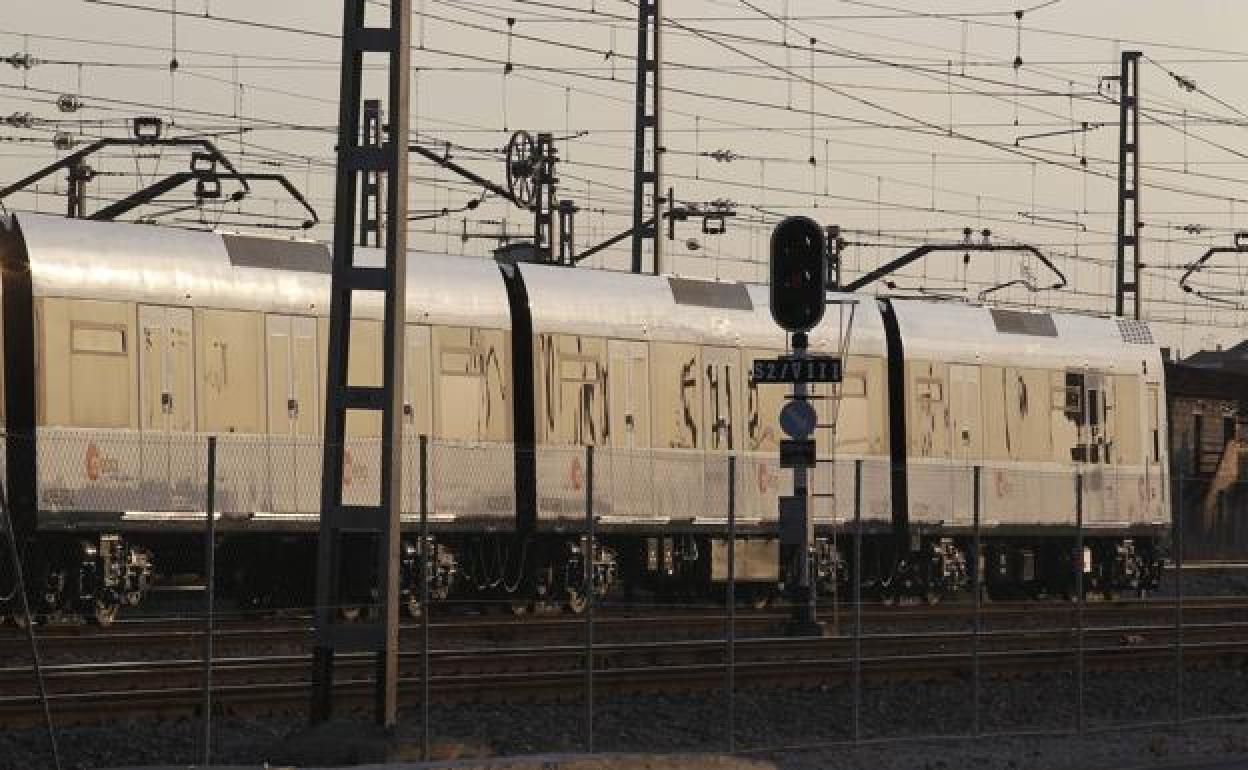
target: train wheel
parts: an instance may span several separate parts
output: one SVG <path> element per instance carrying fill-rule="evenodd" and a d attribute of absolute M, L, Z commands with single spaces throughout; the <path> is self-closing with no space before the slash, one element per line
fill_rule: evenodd
<path fill-rule="evenodd" d="M 508 608 L 511 614 L 516 617 L 521 617 L 530 614 L 533 610 L 533 606 L 531 601 L 527 599 L 522 599 L 514 598 L 509 600 L 508 604 Z"/>
<path fill-rule="evenodd" d="M 113 624 L 116 620 L 120 607 L 117 603 L 99 599 L 95 599 L 94 608 L 92 617 L 97 625 L 101 627 L 107 627 Z"/>
<path fill-rule="evenodd" d="M 773 601 L 773 590 L 769 587 L 759 587 L 751 590 L 748 596 L 749 607 L 757 611 L 761 611 L 767 609 Z"/>
<path fill-rule="evenodd" d="M 404 604 L 404 608 L 407 615 L 411 618 L 416 619 L 421 617 L 423 608 L 419 599 L 413 598 L 408 598 Z"/>
<path fill-rule="evenodd" d="M 588 599 L 584 593 L 576 589 L 568 588 L 565 606 L 568 611 L 575 615 L 580 615 L 584 613 L 588 606 Z"/>

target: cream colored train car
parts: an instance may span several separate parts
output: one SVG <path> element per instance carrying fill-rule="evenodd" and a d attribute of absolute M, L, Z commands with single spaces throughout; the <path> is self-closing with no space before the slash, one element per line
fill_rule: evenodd
<path fill-rule="evenodd" d="M 405 362 L 404 526 L 415 528 L 423 481 L 439 548 L 433 593 L 508 589 L 578 605 L 579 574 L 593 568 L 602 590 L 617 582 L 647 591 L 706 589 L 726 577 L 728 514 L 733 510 L 739 578 L 766 591 L 788 575 L 777 537 L 777 499 L 790 485 L 776 458 L 782 387 L 754 385 L 747 376 L 752 359 L 782 354 L 787 340 L 769 319 L 765 287 L 413 253 L 409 257 Z M 309 591 L 319 500 L 330 255 L 324 244 L 22 214 L 1 229 L 7 492 L 40 580 L 61 592 L 44 591 L 45 608 L 92 606 L 106 615 L 121 601 L 137 599 L 150 575 L 196 570 L 205 498 L 207 436 L 218 437 L 216 497 L 226 541 L 222 554 L 240 596 L 253 603 L 296 600 Z M 1110 319 L 997 311 L 957 304 L 842 296 L 810 338 L 813 351 L 846 354 L 844 382 L 816 390 L 821 460 L 813 481 L 819 573 L 825 588 L 849 576 L 846 538 L 859 520 L 864 536 L 862 572 L 868 588 L 890 596 L 959 590 L 979 560 L 970 558 L 970 528 L 978 498 L 988 576 L 1002 589 L 1061 584 L 1070 571 L 1076 516 L 1074 482 L 1083 478 L 1083 523 L 1098 530 L 1081 562 L 1105 585 L 1146 585 L 1156 561 L 1165 501 L 1161 364 L 1145 328 Z M 345 484 L 348 501 L 378 486 L 378 424 L 356 416 L 349 421 Z M 357 302 L 350 375 L 360 385 L 380 382 L 380 306 Z M 590 554 L 579 549 L 587 508 L 589 447 L 593 447 L 593 508 L 600 538 Z M 407 558 L 404 587 L 415 597 L 421 577 Z M 419 463 L 419 436 L 430 438 L 427 467 Z"/>

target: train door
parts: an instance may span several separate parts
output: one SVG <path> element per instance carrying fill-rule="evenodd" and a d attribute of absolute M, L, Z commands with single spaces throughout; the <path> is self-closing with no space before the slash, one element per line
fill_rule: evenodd
<path fill-rule="evenodd" d="M 705 449 L 714 452 L 725 452 L 735 450 L 740 443 L 738 415 L 740 411 L 740 354 L 738 350 L 727 348 L 704 348 L 702 357 L 703 397 L 704 434 L 706 438 Z"/>
<path fill-rule="evenodd" d="M 983 453 L 982 405 L 980 381 L 980 367 L 971 365 L 951 365 L 949 371 L 950 390 L 953 431 L 950 455 L 955 464 L 969 467 L 980 463 Z"/>
<path fill-rule="evenodd" d="M 194 491 L 200 488 L 206 460 L 193 438 L 195 427 L 195 406 L 192 331 L 192 309 L 141 305 L 138 309 L 139 339 L 140 428 L 143 434 L 141 446 L 145 501 L 149 510 L 172 510 L 202 503 Z"/>
<path fill-rule="evenodd" d="M 644 341 L 608 340 L 607 397 L 610 488 L 609 493 L 615 515 L 644 516 L 648 514 L 649 489 L 653 471 L 651 454 L 646 451 L 650 446 L 649 373 L 648 347 Z"/>
<path fill-rule="evenodd" d="M 314 438 L 318 435 L 321 373 L 319 363 L 316 318 L 271 315 L 266 317 L 267 408 L 268 418 L 270 476 L 274 510 L 280 512 L 311 512 L 319 509 L 321 451 Z"/>
<path fill-rule="evenodd" d="M 634 341 L 608 340 L 608 377 L 609 445 L 614 448 L 631 450 L 648 448 L 650 444 L 650 428 L 648 394 L 649 364 L 646 343 Z"/>
<path fill-rule="evenodd" d="M 428 326 L 408 325 L 406 329 L 406 347 L 404 355 L 404 402 L 403 406 L 404 454 L 405 473 L 403 479 L 403 511 L 411 513 L 419 512 L 420 459 L 419 454 L 419 436 L 432 436 L 431 331 Z"/>
<path fill-rule="evenodd" d="M 1167 516 L 1165 502 L 1167 494 L 1163 453 L 1165 447 L 1163 443 L 1161 414 L 1162 404 L 1159 385 L 1151 384 L 1147 386 L 1145 407 L 1147 416 L 1147 428 L 1145 454 L 1145 468 L 1148 490 L 1148 502 L 1150 519 L 1154 521 L 1164 521 Z"/>
<path fill-rule="evenodd" d="M 450 440 L 476 442 L 481 438 L 480 426 L 482 405 L 484 401 L 485 385 L 482 359 L 472 343 L 470 330 L 457 328 L 438 328 L 437 333 L 440 338 L 438 375 L 439 395 L 438 399 L 437 432 L 439 437 Z"/>
<path fill-rule="evenodd" d="M 702 499 L 709 515 L 724 515 L 727 509 L 727 492 L 728 478 L 727 463 L 723 456 L 740 448 L 742 443 L 741 426 L 742 398 L 741 353 L 737 348 L 707 348 L 702 350 L 702 410 L 706 440 L 706 463 L 702 475 L 704 486 Z"/>
<path fill-rule="evenodd" d="M 597 445 L 602 443 L 607 433 L 607 421 L 604 386 L 605 347 L 603 339 L 580 336 L 552 334 L 538 337 L 539 401 L 538 407 L 542 426 L 538 439 L 553 445 Z"/>
<path fill-rule="evenodd" d="M 950 409 L 951 415 L 950 458 L 949 472 L 953 475 L 949 487 L 951 498 L 951 513 L 956 521 L 970 521 L 973 515 L 973 483 L 968 469 L 981 463 L 983 455 L 983 417 L 980 374 L 980 367 L 975 365 L 954 365 L 949 366 Z"/>
<path fill-rule="evenodd" d="M 1104 521 L 1117 518 L 1113 514 L 1116 498 L 1111 453 L 1113 435 L 1112 422 L 1109 418 L 1112 401 L 1111 378 L 1092 371 L 1067 373 L 1067 384 L 1076 386 L 1080 394 L 1077 415 L 1078 444 L 1073 454 L 1077 464 L 1082 466 L 1084 491 L 1083 498 L 1084 520 L 1088 522 Z"/>

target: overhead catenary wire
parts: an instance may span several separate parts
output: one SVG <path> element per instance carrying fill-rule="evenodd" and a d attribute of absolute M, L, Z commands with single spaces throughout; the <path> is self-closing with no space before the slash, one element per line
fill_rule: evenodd
<path fill-rule="evenodd" d="M 916 145 L 935 140 L 936 134 L 931 131 L 916 131 L 912 121 L 906 119 L 888 120 L 863 120 L 861 113 L 848 113 L 843 110 L 835 110 L 836 114 L 826 111 L 821 113 L 813 108 L 807 118 L 806 125 L 785 127 L 789 130 L 776 133 L 765 126 L 766 121 L 758 119 L 764 112 L 774 110 L 776 106 L 768 104 L 747 104 L 745 99 L 734 102 L 742 107 L 759 111 L 753 114 L 740 111 L 741 118 L 738 122 L 743 124 L 754 123 L 757 129 L 744 124 L 736 128 L 720 123 L 720 116 L 732 115 L 733 101 L 722 99 L 726 95 L 717 88 L 687 89 L 693 91 L 701 90 L 704 95 L 689 97 L 695 99 L 703 99 L 708 103 L 704 106 L 690 110 L 690 114 L 698 115 L 697 126 L 689 128 L 691 142 L 685 145 L 674 140 L 681 135 L 679 126 L 671 126 L 668 151 L 670 157 L 687 157 L 695 163 L 700 156 L 701 149 L 697 145 L 718 133 L 755 131 L 761 134 L 770 134 L 788 142 L 788 137 L 802 136 L 807 152 L 801 153 L 790 143 L 778 152 L 768 153 L 769 164 L 776 164 L 777 173 L 767 175 L 770 183 L 760 190 L 760 196 L 771 197 L 776 196 L 781 206 L 800 211 L 801 203 L 793 199 L 792 186 L 774 181 L 787 177 L 782 171 L 784 165 L 795 165 L 817 157 L 815 149 L 819 140 L 825 143 L 825 172 L 824 191 L 832 187 L 829 177 L 834 171 L 834 166 L 842 166 L 841 170 L 835 170 L 838 179 L 846 179 L 839 174 L 852 167 L 864 166 L 872 161 L 868 158 L 848 158 L 838 165 L 831 156 L 836 154 L 829 151 L 832 137 L 839 131 L 863 131 L 878 132 L 882 135 L 905 133 L 917 138 L 925 136 L 930 138 L 911 143 Z M 1001 121 L 980 120 L 983 126 L 978 128 L 971 126 L 969 121 L 954 125 L 955 131 L 986 134 L 980 137 L 988 143 L 980 146 L 980 150 L 987 158 L 972 158 L 958 159 L 957 155 L 970 155 L 975 154 L 970 152 L 959 153 L 951 147 L 947 152 L 943 147 L 939 153 L 941 166 L 955 172 L 972 164 L 993 165 L 995 156 L 1002 156 L 995 161 L 1003 167 L 1026 164 L 1033 167 L 1039 164 L 1047 165 L 1044 159 L 1056 162 L 1055 169 L 1064 166 L 1075 172 L 1078 160 L 1073 145 L 1069 151 L 1062 150 L 1063 159 L 1051 148 L 1034 151 L 1034 158 L 1011 154 L 999 146 L 1003 142 L 987 134 L 993 130 L 988 124 Z M 591 84 L 595 82 L 610 82 L 609 69 L 606 65 L 596 71 L 590 67 L 573 64 L 559 68 L 542 65 L 538 61 L 524 62 L 514 61 L 516 74 L 522 74 L 528 82 L 536 84 L 540 80 L 549 80 L 565 100 L 575 94 L 579 100 L 586 89 L 583 84 Z M 280 149 L 283 153 L 277 153 L 255 149 L 256 145 L 265 145 L 265 142 L 256 142 L 252 135 L 259 131 L 267 132 L 298 131 L 293 124 L 288 128 L 277 127 L 275 120 L 269 125 L 263 125 L 265 115 L 257 115 L 258 120 L 252 122 L 250 114 L 246 121 L 240 121 L 238 132 L 241 140 L 238 148 L 249 154 L 264 152 L 256 156 L 257 160 L 270 160 L 283 163 L 299 164 L 300 173 L 319 174 L 325 169 L 332 156 L 324 151 L 319 154 L 297 153 L 306 156 L 302 159 L 291 157 L 287 160 L 284 155 L 290 150 L 280 142 L 271 141 L 267 143 L 273 150 Z M 479 10 L 495 9 L 506 15 L 509 11 L 517 17 L 516 27 L 532 30 L 535 25 L 565 23 L 560 17 L 586 16 L 582 24 L 601 23 L 601 19 L 596 22 L 587 15 L 549 3 L 534 3 L 532 7 L 542 7 L 544 11 L 539 18 L 536 14 L 531 18 L 523 10 L 530 4 L 501 2 L 493 3 L 460 1 L 455 3 L 442 3 L 446 7 L 460 7 L 473 4 Z M 1198 181 L 1215 183 L 1220 187 L 1242 184 L 1229 174 L 1216 174 L 1217 169 L 1210 166 L 1212 161 L 1197 157 L 1188 160 L 1197 165 L 1189 165 L 1188 170 L 1209 174 L 1205 177 L 1191 177 L 1190 183 L 1173 185 L 1183 191 L 1175 193 L 1196 201 L 1207 201 L 1211 203 L 1225 201 L 1228 197 L 1224 189 L 1215 190 L 1207 189 L 1209 185 L 1196 185 Z M 625 166 L 609 162 L 599 164 L 604 168 L 592 168 L 577 158 L 578 163 L 566 165 L 565 177 L 569 184 L 585 190 L 591 184 L 610 196 L 611 180 Z M 822 51 L 810 52 L 811 60 L 806 73 L 798 77 L 793 77 L 796 73 L 776 70 L 769 66 L 748 62 L 723 68 L 725 72 L 732 71 L 734 67 L 740 69 L 745 77 L 753 77 L 744 73 L 748 71 L 765 76 L 769 70 L 778 78 L 793 82 L 805 81 L 811 94 L 826 90 L 814 84 L 825 70 L 824 62 L 815 60 L 831 54 Z M 951 90 L 959 97 L 964 94 L 971 98 L 991 98 L 994 94 L 987 89 L 982 89 L 983 93 L 975 93 L 970 89 L 949 87 L 948 57 L 941 57 L 938 61 L 928 57 L 927 62 L 939 61 L 938 67 L 940 73 L 942 89 L 928 89 L 916 88 L 903 84 L 890 84 L 882 88 L 871 89 L 880 93 L 912 93 L 917 95 L 924 91 L 939 91 L 947 97 Z M 1051 98 L 1056 95 L 1062 96 L 1068 103 L 1078 103 L 1081 109 L 1096 109 L 1094 94 L 1086 91 L 1074 98 L 1076 88 L 1072 81 L 1066 79 L 1060 88 L 1054 88 L 1050 94 L 1043 94 L 1039 91 L 1020 91 L 1020 97 L 1029 101 Z M 884 197 L 879 191 L 884 185 L 877 184 L 876 194 L 877 204 L 893 197 L 895 203 L 902 204 L 896 209 L 900 214 L 912 201 L 904 185 L 914 184 L 914 180 L 903 176 L 897 180 L 901 185 L 887 184 L 889 195 Z M 1098 179 L 1109 180 L 1112 175 L 1108 173 L 1107 159 L 1090 157 L 1086 151 L 1081 154 L 1088 159 L 1089 172 L 1079 172 L 1085 190 L 1090 180 L 1094 182 Z M 929 165 L 934 173 L 938 162 L 933 158 L 937 154 L 924 147 L 899 147 L 895 145 L 891 152 L 911 150 L 917 158 L 911 163 Z M 425 71 L 429 73 L 449 73 L 457 71 L 470 75 L 469 68 L 448 61 L 443 67 L 429 62 Z M 1032 213 L 1048 208 L 1059 209 L 1064 207 L 1059 199 L 1045 200 L 1038 194 L 1033 208 L 1030 204 L 1025 207 Z M 492 127 L 487 125 L 473 128 L 462 126 L 457 129 L 447 125 L 446 132 L 453 137 L 457 131 L 473 131 L 488 135 L 499 131 L 497 124 Z M 705 182 L 704 186 L 720 184 L 722 180 L 734 175 L 694 173 L 694 181 Z M 585 144 L 608 154 L 615 151 L 610 142 L 591 139 Z M 1198 121 L 1216 117 L 1224 125 L 1233 125 L 1236 120 L 1242 122 L 1242 116 L 1227 118 L 1212 115 L 1206 109 Z M 792 22 L 799 26 L 809 23 L 817 23 L 813 18 L 816 14 L 792 14 Z M 993 208 L 1007 212 L 1003 218 L 1014 217 L 1018 208 L 996 205 L 984 210 L 990 216 L 1001 216 L 990 213 Z M 1156 163 L 1159 169 L 1165 169 L 1167 173 L 1181 173 L 1181 168 L 1166 165 L 1168 161 L 1159 159 Z M 845 90 L 860 89 L 865 93 L 867 86 L 847 81 L 839 86 Z M 811 194 L 817 190 L 806 190 L 804 197 L 807 205 L 819 202 L 820 196 Z M 706 72 L 707 68 L 690 61 L 689 73 Z M 1061 124 L 1070 125 L 1073 110 L 1061 113 Z M 686 14 L 691 18 L 685 23 L 690 26 L 715 22 L 700 21 L 692 14 Z M 928 188 L 930 194 L 935 194 L 937 186 L 929 181 L 923 187 Z M 969 200 L 976 190 L 955 191 L 955 194 L 965 194 Z M 490 69 L 490 62 L 481 62 L 477 69 L 482 71 Z M 178 119 L 185 122 L 189 113 L 179 109 Z M 954 205 L 951 210 L 980 209 L 976 207 Z M 571 127 L 565 111 L 564 122 L 565 134 Z M 844 201 L 846 212 L 852 211 L 852 201 Z M 898 72 L 910 72 L 917 76 L 923 74 L 902 67 Z M 968 29 L 971 25 L 958 21 L 958 29 Z M 901 62 L 919 62 L 923 59 L 895 59 Z M 1156 113 L 1156 117 L 1164 121 L 1170 120 L 1163 113 Z M 886 161 L 901 169 L 903 161 Z M 181 74 L 188 74 L 191 70 L 190 65 L 185 65 Z M 722 105 L 717 108 L 710 108 L 711 101 L 717 101 Z M 907 14 L 895 11 L 888 15 L 903 17 Z M 1000 96 L 1010 93 L 1003 89 L 994 95 Z M 1239 196 L 1233 194 L 1229 196 L 1232 200 L 1240 200 Z M 941 216 L 956 217 L 958 213 L 948 213 Z M 1218 142 L 1234 149 L 1233 143 Z M 600 48 L 593 57 L 603 56 Z M 201 106 L 192 104 L 188 106 L 195 110 Z M 449 53 L 436 53 L 437 56 L 447 56 Z M 113 105 L 117 110 L 125 109 L 119 105 Z M 430 129 L 436 134 L 438 130 L 431 125 Z M 1203 218 L 1199 215 L 1192 218 L 1197 221 Z M 872 63 L 863 61 L 857 64 L 868 65 Z M 951 158 L 948 162 L 944 161 L 947 154 Z M 528 63 L 537 65 L 526 69 Z M 864 179 L 873 175 L 863 173 Z M 689 32 L 689 39 L 697 37 Z M 596 80 L 598 75 L 604 76 L 602 80 Z M 585 53 L 586 59 L 590 58 L 592 54 Z M 930 202 L 923 209 L 931 208 Z M 620 15 L 622 20 L 627 20 L 626 16 Z M 1193 117 L 1199 111 L 1192 110 Z M 1200 207 L 1192 210 L 1200 213 Z M 742 45 L 757 46 L 743 42 Z M 1085 193 L 1085 204 L 1082 208 L 1087 209 Z M 1095 218 L 1102 215 L 1090 214 Z M 305 134 L 313 133 L 304 129 Z M 1022 121 L 1030 124 L 1030 119 Z M 691 151 L 689 144 L 695 145 Z M 790 45 L 798 44 L 791 40 Z M 1001 21 L 1007 20 L 999 15 Z M 496 29 L 492 34 L 499 34 Z M 811 98 L 812 107 L 815 100 Z M 1198 125 L 1194 120 L 1192 126 Z M 186 9 L 178 9 L 184 13 Z M 689 103 L 682 99 L 681 103 Z M 696 131 L 696 139 L 692 136 Z"/>

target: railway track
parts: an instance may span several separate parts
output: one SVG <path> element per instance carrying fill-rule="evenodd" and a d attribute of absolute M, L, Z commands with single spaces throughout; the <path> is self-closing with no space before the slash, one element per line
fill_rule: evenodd
<path fill-rule="evenodd" d="M 197 650 L 203 635 L 203 621 L 199 617 L 134 617 L 103 628 L 84 623 L 53 623 L 36 627 L 41 655 L 86 653 L 94 649 Z M 585 624 L 583 616 L 555 615 L 515 618 L 503 615 L 449 616 L 432 618 L 429 632 L 438 641 L 497 639 L 516 635 L 557 641 L 582 634 Z M 724 633 L 729 619 L 723 609 L 679 611 L 668 608 L 646 611 L 630 609 L 600 611 L 594 618 L 595 633 L 605 640 L 618 637 L 718 635 Z M 270 618 L 236 614 L 220 616 L 214 624 L 214 645 L 223 650 L 265 645 L 307 646 L 313 641 L 311 615 L 299 613 Z M 973 618 L 973 606 L 964 602 L 928 606 L 886 607 L 875 605 L 863 607 L 864 630 L 921 628 L 925 625 L 969 625 Z M 985 627 L 1007 626 L 1018 621 L 1072 625 L 1077 607 L 1070 602 L 993 602 L 980 608 Z M 1126 621 L 1167 622 L 1176 612 L 1171 598 L 1084 603 L 1084 613 L 1089 625 Z M 1248 597 L 1193 597 L 1184 600 L 1184 618 L 1188 621 L 1222 620 L 1241 611 L 1248 621 Z M 739 610 L 735 616 L 738 635 L 772 634 L 791 617 L 786 607 L 763 611 Z M 29 643 L 24 633 L 11 625 L 0 629 L 0 662 L 29 654 Z M 853 610 L 843 605 L 836 609 L 823 607 L 823 619 L 836 620 L 842 629 L 853 626 Z M 417 620 L 404 622 L 403 633 L 410 642 L 419 634 L 421 623 Z"/>
<path fill-rule="evenodd" d="M 1037 629 L 1021 631 L 986 631 L 974 637 L 967 631 L 883 634 L 861 638 L 860 672 L 864 680 L 917 680 L 968 677 L 974 662 L 971 645 L 978 644 L 979 669 L 991 677 L 1073 670 L 1078 648 L 1074 629 Z M 89 723 L 144 716 L 188 716 L 199 710 L 204 662 L 190 658 L 158 661 L 53 664 L 43 669 L 52 709 L 59 724 Z M 584 695 L 585 657 L 583 644 L 430 649 L 431 698 L 439 704 L 488 701 L 516 702 L 575 699 Z M 604 643 L 593 646 L 595 691 L 603 696 L 660 691 L 706 691 L 724 688 L 727 674 L 727 641 L 721 638 L 682 641 Z M 806 686 L 844 682 L 854 676 L 853 638 L 843 635 L 819 638 L 745 638 L 735 642 L 734 678 L 740 688 Z M 241 713 L 302 709 L 309 698 L 311 657 L 301 654 L 225 657 L 214 660 L 213 702 L 224 712 Z M 1175 666 L 1178 640 L 1173 625 L 1130 625 L 1085 629 L 1083 658 L 1086 671 L 1135 670 Z M 1200 665 L 1215 661 L 1248 659 L 1248 622 L 1190 624 L 1183 629 L 1182 648 L 1186 665 Z M 29 667 L 0 667 L 0 727 L 38 723 L 42 713 Z M 373 655 L 344 653 L 336 659 L 336 686 L 341 702 L 366 706 L 372 703 Z M 404 705 L 416 704 L 422 691 L 420 649 L 403 651 L 400 671 Z"/>

